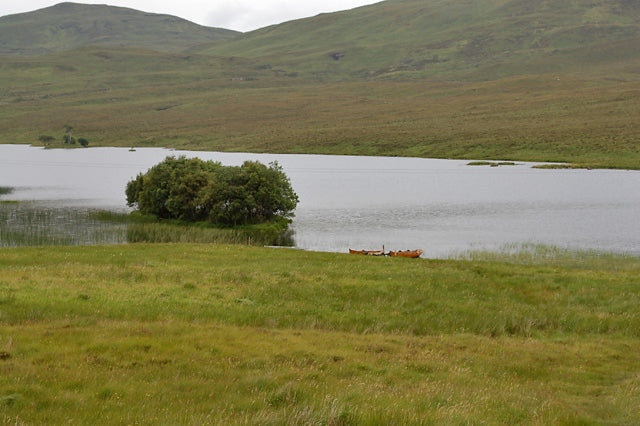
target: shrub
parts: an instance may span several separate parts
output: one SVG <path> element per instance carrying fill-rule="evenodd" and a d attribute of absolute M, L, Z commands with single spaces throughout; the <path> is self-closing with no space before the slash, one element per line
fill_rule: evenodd
<path fill-rule="evenodd" d="M 254 224 L 285 220 L 290 221 L 298 201 L 297 194 L 293 191 L 288 178 L 276 162 L 266 166 L 258 162 L 248 161 L 241 166 L 223 166 L 219 163 L 181 156 L 180 158 L 169 157 L 129 182 L 125 190 L 128 205 L 138 209 L 141 214 L 164 219 L 174 219 L 193 222 L 204 221 L 223 226 L 232 226 Z"/>
<path fill-rule="evenodd" d="M 38 140 L 46 145 L 54 141 L 55 139 L 55 137 L 48 135 L 40 135 L 38 138 Z"/>

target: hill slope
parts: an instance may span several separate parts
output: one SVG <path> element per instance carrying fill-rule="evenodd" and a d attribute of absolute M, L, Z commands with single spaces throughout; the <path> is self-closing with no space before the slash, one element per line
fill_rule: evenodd
<path fill-rule="evenodd" d="M 206 52 L 216 55 L 233 55 L 262 60 L 274 68 L 282 68 L 285 72 L 323 78 L 452 78 L 469 78 L 490 79 L 519 74 L 579 70 L 585 67 L 607 66 L 613 62 L 640 58 L 640 2 L 629 0 L 577 0 L 562 2 L 543 0 L 477 0 L 469 1 L 431 0 L 388 0 L 376 4 L 338 13 L 320 15 L 316 17 L 294 21 L 244 34 L 231 42 L 209 47 Z"/>
<path fill-rule="evenodd" d="M 175 52 L 198 44 L 216 42 L 233 38 L 241 33 L 229 30 L 204 27 L 173 16 L 147 13 L 126 8 L 101 5 L 89 5 L 70 3 L 63 3 L 32 12 L 7 16 L 0 18 L 0 55 L 34 55 L 71 49 L 88 45 L 116 46 L 144 48 L 166 52 Z"/>
<path fill-rule="evenodd" d="M 640 105 L 640 7 L 630 0 L 574 0 L 557 4 L 542 0 L 457 0 L 389 0 L 372 6 L 295 21 L 245 34 L 228 41 L 191 47 L 186 51 L 166 53 L 159 49 L 183 49 L 193 42 L 167 45 L 125 31 L 126 46 L 108 37 L 109 46 L 95 46 L 101 39 L 86 38 L 44 47 L 60 49 L 79 43 L 95 44 L 42 55 L 4 56 L 0 62 L 0 143 L 38 143 L 40 136 L 58 136 L 66 123 L 72 125 L 91 145 L 158 146 L 208 150 L 405 156 L 575 162 L 591 167 L 609 166 L 640 169 L 640 121 L 636 120 Z M 16 25 L 23 15 L 0 19 L 0 26 Z M 156 23 L 158 16 L 140 13 L 148 30 L 147 18 Z M 32 53 L 37 43 L 24 43 L 19 48 Z M 80 15 L 73 25 L 80 26 L 87 20 Z M 51 20 L 51 29 L 63 24 Z"/>

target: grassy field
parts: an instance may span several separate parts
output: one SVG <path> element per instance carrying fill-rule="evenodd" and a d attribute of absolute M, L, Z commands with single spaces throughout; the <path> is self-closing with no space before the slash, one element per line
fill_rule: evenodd
<path fill-rule="evenodd" d="M 177 244 L 133 245 L 113 246 L 1 249 L 0 254 L 0 421 L 6 424 L 110 423 L 115 424 L 418 424 L 441 423 L 540 424 L 634 424 L 640 422 L 640 262 L 637 258 L 609 257 L 604 262 L 580 261 L 582 255 L 555 256 L 553 264 L 528 256 L 505 256 L 491 260 L 409 260 L 238 246 Z"/>
<path fill-rule="evenodd" d="M 88 57 L 103 54 L 111 58 L 80 62 L 74 70 L 60 70 L 60 64 L 74 61 L 78 56 L 54 56 L 46 60 L 26 59 L 0 65 L 4 105 L 0 105 L 0 136 L 3 142 L 38 144 L 41 135 L 53 136 L 60 143 L 65 123 L 74 126 L 74 136 L 88 139 L 91 146 L 157 146 L 217 151 L 383 155 L 449 158 L 572 162 L 587 167 L 640 168 L 639 124 L 633 112 L 640 110 L 640 82 L 620 69 L 620 79 L 612 79 L 605 74 L 590 76 L 549 74 L 534 76 L 511 77 L 489 82 L 438 82 L 434 81 L 321 83 L 276 77 L 265 71 L 245 71 L 251 67 L 242 61 L 223 63 L 200 57 L 180 59 L 145 53 L 100 51 L 83 53 Z M 127 73 L 114 80 L 114 72 L 109 66 L 129 64 Z M 201 72 L 204 66 L 212 72 L 209 77 Z M 234 80 L 234 76 L 251 76 L 244 80 Z M 51 84 L 38 84 L 47 79 Z"/>

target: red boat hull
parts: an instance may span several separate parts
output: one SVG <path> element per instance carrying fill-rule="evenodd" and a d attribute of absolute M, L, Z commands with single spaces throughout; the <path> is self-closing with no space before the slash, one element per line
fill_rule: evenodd
<path fill-rule="evenodd" d="M 419 249 L 418 250 L 396 251 L 391 251 L 389 252 L 389 256 L 394 257 L 419 258 L 423 252 L 423 250 Z"/>
<path fill-rule="evenodd" d="M 349 253 L 352 254 L 368 255 L 375 256 L 381 256 L 385 254 L 382 250 L 357 250 L 349 249 Z"/>

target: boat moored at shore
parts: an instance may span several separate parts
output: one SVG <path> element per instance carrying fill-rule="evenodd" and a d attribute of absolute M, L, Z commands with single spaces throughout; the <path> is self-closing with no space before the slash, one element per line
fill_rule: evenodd
<path fill-rule="evenodd" d="M 349 254 L 356 254 L 374 256 L 404 257 L 409 258 L 418 258 L 422 255 L 423 251 L 422 249 L 410 250 L 398 251 L 394 251 L 384 252 L 384 245 L 382 250 L 359 250 L 349 249 Z"/>

